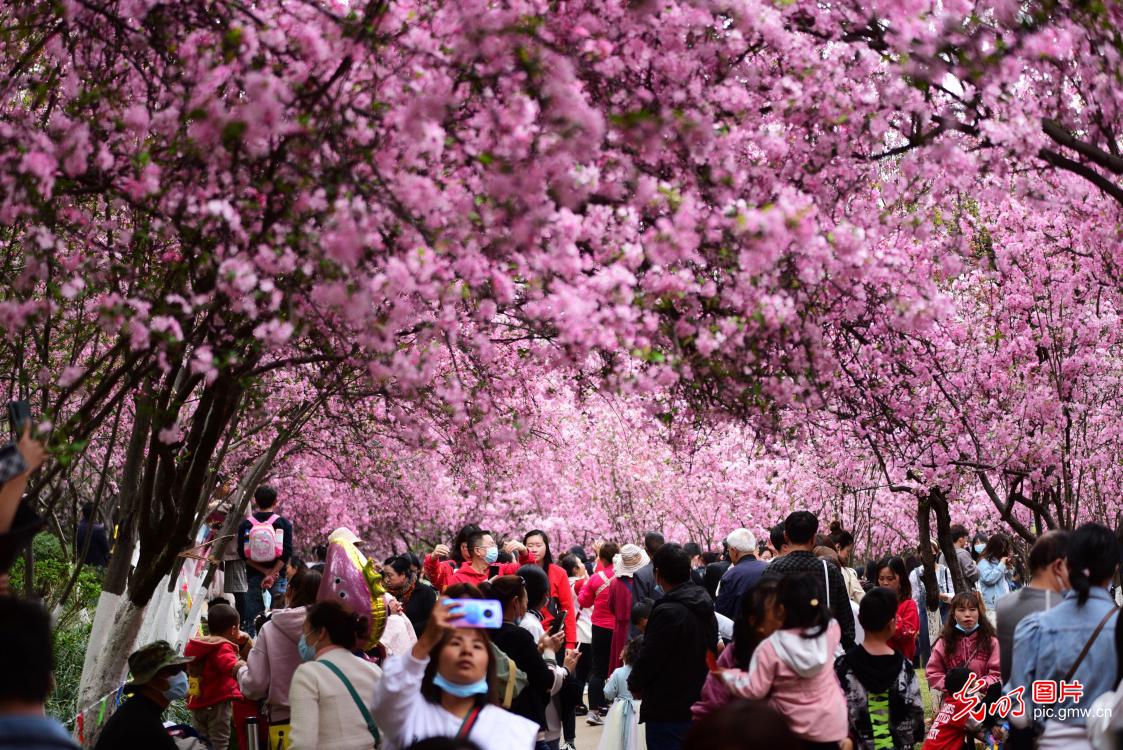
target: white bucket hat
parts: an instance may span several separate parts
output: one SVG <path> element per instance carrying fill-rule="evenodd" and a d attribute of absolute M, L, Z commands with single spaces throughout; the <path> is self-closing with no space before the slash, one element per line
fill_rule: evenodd
<path fill-rule="evenodd" d="M 647 565 L 651 561 L 644 549 L 634 544 L 626 544 L 621 549 L 620 553 L 614 557 L 614 572 L 616 577 L 631 577 L 640 569 Z"/>

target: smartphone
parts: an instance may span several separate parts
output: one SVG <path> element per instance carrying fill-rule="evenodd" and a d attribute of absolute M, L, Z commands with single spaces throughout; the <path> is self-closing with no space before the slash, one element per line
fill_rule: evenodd
<path fill-rule="evenodd" d="M 503 617 L 503 608 L 500 602 L 496 600 L 462 599 L 450 599 L 447 603 L 460 616 L 450 624 L 459 627 L 496 629 L 502 627 Z"/>
<path fill-rule="evenodd" d="M 30 402 L 26 400 L 12 400 L 8 406 L 10 427 L 13 435 L 18 440 L 22 434 L 25 427 L 31 420 Z"/>
<path fill-rule="evenodd" d="M 567 610 L 560 610 L 558 614 L 552 622 L 548 634 L 552 636 L 558 633 L 564 625 L 564 621 L 567 615 Z"/>

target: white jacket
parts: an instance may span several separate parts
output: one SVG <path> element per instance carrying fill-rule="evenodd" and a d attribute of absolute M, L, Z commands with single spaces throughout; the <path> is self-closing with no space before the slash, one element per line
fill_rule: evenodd
<path fill-rule="evenodd" d="M 419 692 L 429 659 L 416 659 L 410 652 L 390 658 L 386 661 L 382 678 L 375 687 L 371 711 L 385 739 L 384 750 L 398 750 L 415 742 L 432 737 L 455 737 L 464 721 L 441 706 L 430 702 Z M 485 750 L 532 750 L 538 730 L 538 724 L 493 705 L 486 705 L 480 713 L 473 729 L 468 738 Z"/>

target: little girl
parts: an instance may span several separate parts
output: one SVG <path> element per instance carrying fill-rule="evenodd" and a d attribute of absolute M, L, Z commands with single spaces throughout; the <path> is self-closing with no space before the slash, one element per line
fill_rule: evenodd
<path fill-rule="evenodd" d="M 946 672 L 957 667 L 964 667 L 984 681 L 986 688 L 1001 682 L 999 644 L 993 627 L 985 614 L 985 606 L 978 591 L 969 591 L 955 595 L 950 605 L 953 614 L 946 623 L 938 641 L 934 645 L 926 670 L 926 676 L 930 689 L 941 693 L 945 691 Z"/>
<path fill-rule="evenodd" d="M 611 707 L 605 717 L 604 728 L 598 750 L 643 750 L 646 746 L 644 727 L 638 723 L 640 701 L 633 698 L 627 684 L 634 662 L 642 649 L 643 635 L 630 639 L 621 655 L 623 665 L 614 670 L 604 688 L 605 699 L 612 702 Z"/>
<path fill-rule="evenodd" d="M 789 574 L 781 582 L 776 596 L 775 615 L 784 625 L 763 641 L 754 652 L 747 670 L 731 669 L 717 670 L 732 694 L 755 700 L 767 699 L 770 705 L 784 716 L 792 732 L 810 748 L 836 748 L 848 734 L 848 720 L 846 700 L 833 669 L 834 659 L 841 635 L 838 623 L 832 620 L 823 600 L 818 577 L 808 574 Z"/>

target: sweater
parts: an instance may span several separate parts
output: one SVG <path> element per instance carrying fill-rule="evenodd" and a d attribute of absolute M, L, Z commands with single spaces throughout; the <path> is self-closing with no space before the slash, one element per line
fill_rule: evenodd
<path fill-rule="evenodd" d="M 934 644 L 926 669 L 926 677 L 931 690 L 944 691 L 944 680 L 948 671 L 957 667 L 966 667 L 987 684 L 984 688 L 1001 681 L 999 646 L 997 639 L 992 637 L 989 646 L 981 641 L 981 633 L 977 630 L 970 635 L 959 638 L 952 652 L 947 654 L 946 640 L 943 636 Z"/>
<path fill-rule="evenodd" d="M 449 586 L 458 583 L 468 583 L 476 586 L 485 581 L 497 576 L 517 574 L 518 568 L 525 564 L 534 563 L 534 556 L 528 552 L 521 552 L 517 562 L 492 565 L 483 573 L 477 572 L 471 565 L 471 561 L 465 561 L 458 567 L 450 561 L 442 560 L 431 554 L 425 556 L 423 563 L 423 573 L 437 592 L 441 592 Z"/>
<path fill-rule="evenodd" d="M 436 737 L 455 737 L 463 722 L 463 718 L 453 715 L 438 704 L 429 702 L 421 693 L 422 681 L 429 659 L 417 659 L 411 654 L 405 654 L 387 659 L 383 674 L 374 689 L 370 709 L 384 736 L 383 750 L 399 750 L 421 740 Z M 483 750 L 533 750 L 539 727 L 536 723 L 490 704 L 483 707 L 468 738 Z"/>
<path fill-rule="evenodd" d="M 374 747 L 374 740 L 347 687 L 335 673 L 321 662 L 330 662 L 343 672 L 361 698 L 373 695 L 382 671 L 377 666 L 354 655 L 342 648 L 334 648 L 319 655 L 315 661 L 302 663 L 295 671 L 289 692 L 291 711 L 290 750 L 303 750 L 317 748 L 340 750 L 369 750 Z"/>
<path fill-rule="evenodd" d="M 924 738 L 924 707 L 912 662 L 897 653 L 889 655 L 872 655 L 860 644 L 835 660 L 835 672 L 846 696 L 851 737 L 857 750 L 876 750 L 890 746 L 896 750 L 910 749 Z"/>
<path fill-rule="evenodd" d="M 848 736 L 848 717 L 846 700 L 832 666 L 841 635 L 838 623 L 831 622 L 824 633 L 810 639 L 797 629 L 778 630 L 767 638 L 755 651 L 747 671 L 731 669 L 721 674 L 727 686 L 734 695 L 755 700 L 767 699 L 770 705 L 785 717 L 790 729 L 798 738 L 812 742 L 838 742 Z"/>
<path fill-rule="evenodd" d="M 287 721 L 290 713 L 289 690 L 293 675 L 302 662 L 297 645 L 301 636 L 306 614 L 305 606 L 288 609 L 275 610 L 258 634 L 245 666 L 238 671 L 237 680 L 243 695 L 247 698 L 266 701 L 270 719 L 275 723 Z"/>
<path fill-rule="evenodd" d="M 187 668 L 193 687 L 197 686 L 197 692 L 188 693 L 187 707 L 192 710 L 206 708 L 242 697 L 234 673 L 235 668 L 239 660 L 238 647 L 232 642 L 225 638 L 217 636 L 206 636 L 189 640 L 184 650 L 184 656 L 194 658 Z"/>
<path fill-rule="evenodd" d="M 610 593 L 611 584 L 614 578 L 614 566 L 609 565 L 594 574 L 584 582 L 578 593 L 578 602 L 582 608 L 592 607 L 592 625 L 607 629 L 614 629 L 616 625 L 616 619 L 608 604 Z"/>

